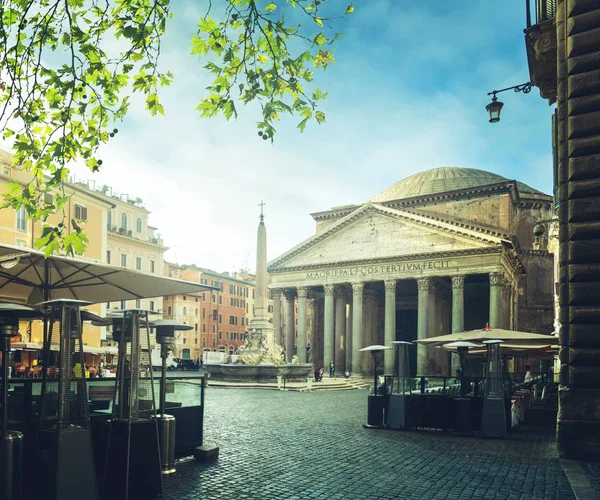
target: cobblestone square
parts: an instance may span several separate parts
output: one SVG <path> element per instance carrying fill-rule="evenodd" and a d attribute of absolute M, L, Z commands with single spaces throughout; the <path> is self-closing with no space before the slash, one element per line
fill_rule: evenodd
<path fill-rule="evenodd" d="M 567 500 L 575 498 L 558 459 L 552 429 L 525 425 L 508 440 L 496 440 L 456 436 L 439 432 L 405 432 L 363 429 L 362 424 L 366 422 L 367 390 L 329 391 L 307 393 L 246 389 L 221 389 L 209 388 L 206 395 L 205 442 L 220 445 L 219 461 L 210 466 L 191 461 L 177 465 L 177 473 L 165 479 L 166 499 L 346 499 L 361 500 L 397 498 L 410 499 L 556 499 Z"/>

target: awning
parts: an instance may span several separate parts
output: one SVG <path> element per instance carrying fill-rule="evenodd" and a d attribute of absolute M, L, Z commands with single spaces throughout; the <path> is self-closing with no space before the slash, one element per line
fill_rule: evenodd
<path fill-rule="evenodd" d="M 84 345 L 83 347 L 84 353 L 94 354 L 98 355 L 105 354 L 109 354 L 114 355 L 118 354 L 118 348 L 113 346 L 97 347 L 90 346 Z"/>
<path fill-rule="evenodd" d="M 11 349 L 32 350 L 41 350 L 43 347 L 41 343 L 27 342 L 15 342 L 10 345 Z"/>
<path fill-rule="evenodd" d="M 96 262 L 58 256 L 52 256 L 45 258 L 43 253 L 21 247 L 0 244 L 0 301 L 6 300 L 28 304 L 36 304 L 48 299 L 73 299 L 96 303 L 157 297 L 166 295 L 189 294 L 218 289 L 210 286 L 122 268 Z"/>
<path fill-rule="evenodd" d="M 551 345 L 558 343 L 558 338 L 550 335 L 516 331 L 487 327 L 482 329 L 463 332 L 416 340 L 417 343 L 432 346 L 437 346 L 458 341 L 481 342 L 488 340 L 501 340 L 514 346 L 521 345 L 525 346 L 535 344 Z"/>

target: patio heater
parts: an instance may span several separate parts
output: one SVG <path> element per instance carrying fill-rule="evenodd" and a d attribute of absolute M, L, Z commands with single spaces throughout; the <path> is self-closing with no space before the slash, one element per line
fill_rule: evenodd
<path fill-rule="evenodd" d="M 101 318 L 87 311 L 82 311 L 80 307 L 91 304 L 84 301 L 59 299 L 38 304 L 48 308 L 49 327 L 45 333 L 43 348 L 43 361 L 39 441 L 41 479 L 37 484 L 40 492 L 47 499 L 81 498 L 92 499 L 97 498 L 95 471 L 91 437 L 83 344 L 82 340 L 83 322 L 93 320 L 97 321 Z M 59 371 L 57 377 L 50 380 L 47 369 L 50 365 L 51 351 L 55 351 L 54 358 Z"/>
<path fill-rule="evenodd" d="M 161 373 L 159 414 L 157 417 L 157 421 L 159 433 L 159 437 L 161 464 L 162 473 L 166 475 L 171 474 L 175 472 L 175 440 L 176 422 L 174 416 L 166 414 L 166 392 L 167 386 L 166 375 L 167 371 L 166 362 L 168 355 L 168 351 L 174 347 L 175 343 L 175 331 L 184 331 L 192 329 L 191 325 L 179 324 L 175 321 L 171 320 L 161 320 L 153 323 L 153 326 L 156 330 L 156 341 L 161 347 L 161 360 L 162 358 Z"/>
<path fill-rule="evenodd" d="M 504 396 L 502 363 L 500 353 L 500 345 L 504 342 L 501 340 L 486 340 L 482 342 L 487 345 L 487 370 L 485 380 L 485 391 L 481 430 L 484 436 L 500 438 L 505 437 L 507 433 L 507 417 Z"/>
<path fill-rule="evenodd" d="M 384 427 L 386 407 L 386 403 L 388 402 L 388 394 L 378 394 L 377 389 L 377 354 L 385 350 L 391 349 L 391 347 L 380 345 L 372 345 L 359 350 L 359 352 L 370 352 L 373 358 L 374 383 L 373 394 L 368 396 L 368 407 L 367 424 L 363 424 L 363 428 L 371 428 L 380 429 Z"/>
<path fill-rule="evenodd" d="M 112 417 L 108 422 L 108 433 L 103 486 L 103 498 L 114 500 L 144 499 L 162 495 L 162 485 L 161 464 L 156 414 L 155 394 L 152 374 L 149 311 L 137 309 L 124 310 L 121 318 L 112 318 L 113 330 L 113 338 L 119 343 L 115 391 L 112 407 Z"/>
<path fill-rule="evenodd" d="M 2 357 L 2 388 L 0 404 L 2 408 L 2 440 L 0 446 L 0 498 L 13 499 L 21 499 L 23 494 L 23 434 L 15 430 L 8 430 L 8 385 L 9 371 L 10 339 L 18 335 L 19 319 L 27 319 L 38 318 L 43 314 L 32 308 L 16 304 L 1 303 L 0 308 L 0 349 Z"/>
<path fill-rule="evenodd" d="M 392 341 L 395 352 L 394 377 L 394 383 L 392 389 L 392 393 L 389 397 L 388 416 L 388 426 L 390 429 L 403 430 L 411 427 L 409 407 L 409 397 L 411 393 L 410 367 L 409 354 L 409 347 L 413 345 L 411 342 L 403 341 Z"/>

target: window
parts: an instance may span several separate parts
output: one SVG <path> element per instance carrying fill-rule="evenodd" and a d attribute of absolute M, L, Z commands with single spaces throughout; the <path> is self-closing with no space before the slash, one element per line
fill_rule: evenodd
<path fill-rule="evenodd" d="M 205 348 L 206 346 L 206 338 L 202 338 L 202 347 Z"/>
<path fill-rule="evenodd" d="M 26 229 L 26 217 L 25 210 L 24 206 L 21 206 L 17 211 L 17 222 L 16 220 L 17 228 L 18 230 L 25 231 Z"/>
<path fill-rule="evenodd" d="M 141 233 L 142 231 L 142 222 L 141 218 L 137 218 L 136 223 L 136 231 L 137 233 Z"/>
<path fill-rule="evenodd" d="M 138 299 L 136 299 L 135 303 L 135 307 L 138 309 L 142 308 L 141 307 L 141 301 Z"/>
<path fill-rule="evenodd" d="M 255 299 L 255 289 L 253 289 L 252 292 L 252 298 Z"/>
<path fill-rule="evenodd" d="M 226 340 L 229 340 L 229 332 L 226 332 Z"/>
<path fill-rule="evenodd" d="M 222 340 L 222 331 L 219 331 L 218 334 L 218 339 L 221 340 Z"/>
<path fill-rule="evenodd" d="M 216 327 L 213 323 L 212 328 L 212 333 L 215 334 L 216 332 Z"/>
<path fill-rule="evenodd" d="M 241 320 L 241 326 L 244 326 L 244 319 L 246 318 L 242 317 Z"/>
<path fill-rule="evenodd" d="M 16 239 L 16 242 L 17 246 L 23 247 L 27 247 L 27 241 L 22 239 Z"/>
<path fill-rule="evenodd" d="M 141 257 L 136 257 L 136 270 L 141 270 L 142 268 L 142 261 Z"/>
<path fill-rule="evenodd" d="M 204 292 L 202 295 L 202 301 L 206 301 L 206 295 Z"/>
<path fill-rule="evenodd" d="M 184 294 L 183 299 L 185 301 L 187 301 L 187 298 Z"/>
<path fill-rule="evenodd" d="M 107 215 L 107 228 L 108 230 L 112 230 L 112 211 L 110 210 L 108 210 Z"/>
<path fill-rule="evenodd" d="M 222 304 L 222 297 L 223 299 L 222 295 L 219 295 L 219 304 Z"/>
<path fill-rule="evenodd" d="M 121 300 L 120 305 L 121 310 L 125 310 L 126 308 L 126 301 L 122 301 Z"/>
<path fill-rule="evenodd" d="M 150 308 L 149 306 L 150 311 L 155 311 L 155 305 L 154 301 L 150 301 L 149 304 Z"/>
<path fill-rule="evenodd" d="M 222 314 L 219 314 L 219 324 L 222 324 Z"/>
<path fill-rule="evenodd" d="M 202 310 L 202 318 L 205 319 L 206 317 L 206 310 L 204 307 Z"/>
<path fill-rule="evenodd" d="M 168 315 L 170 316 L 172 313 L 172 309 L 170 305 L 168 308 Z"/>
<path fill-rule="evenodd" d="M 205 333 L 206 333 L 206 324 L 202 324 L 202 332 Z"/>
<path fill-rule="evenodd" d="M 186 344 L 187 342 L 187 338 L 185 337 L 183 337 L 183 344 Z"/>
<path fill-rule="evenodd" d="M 125 254 L 121 254 L 121 265 L 122 267 L 126 267 L 127 265 L 127 255 Z"/>
<path fill-rule="evenodd" d="M 212 297 L 212 302 L 215 303 L 216 303 L 216 295 L 213 294 Z"/>
<path fill-rule="evenodd" d="M 197 346 L 198 342 L 198 339 L 196 338 L 193 340 L 196 342 L 194 342 Z"/>
<path fill-rule="evenodd" d="M 153 273 L 155 272 L 155 262 L 154 260 L 150 260 L 150 272 Z"/>
<path fill-rule="evenodd" d="M 107 252 L 107 258 L 106 256 L 107 262 L 109 265 L 111 262 L 111 252 L 109 249 Z"/>
<path fill-rule="evenodd" d="M 268 307 L 268 312 L 271 313 L 273 312 L 273 307 L 274 306 L 270 305 Z"/>
<path fill-rule="evenodd" d="M 87 220 L 87 208 L 76 204 L 75 207 L 75 219 L 82 220 Z"/>
<path fill-rule="evenodd" d="M 122 214 L 121 223 L 121 227 L 123 230 L 127 230 L 127 214 L 125 213 Z"/>
<path fill-rule="evenodd" d="M 212 318 L 213 320 L 217 320 L 218 316 L 218 312 L 217 309 L 214 309 L 212 314 Z"/>
<path fill-rule="evenodd" d="M 195 311 L 195 316 L 198 316 L 198 308 L 196 308 Z"/>
<path fill-rule="evenodd" d="M 187 314 L 187 308 L 185 307 L 183 307 L 183 315 L 186 316 Z"/>
<path fill-rule="evenodd" d="M 198 324 L 196 323 L 194 327 L 195 332 L 198 332 Z"/>

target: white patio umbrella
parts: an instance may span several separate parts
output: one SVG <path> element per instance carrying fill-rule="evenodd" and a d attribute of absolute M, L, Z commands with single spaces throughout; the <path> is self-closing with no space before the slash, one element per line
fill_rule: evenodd
<path fill-rule="evenodd" d="M 14 246 L 0 245 L 0 300 L 7 300 L 28 304 L 35 304 L 52 299 L 70 299 L 86 301 L 92 303 L 139 299 L 178 294 L 191 294 L 199 292 L 216 290 L 215 287 L 127 269 L 87 260 L 58 256 L 52 256 L 45 258 L 43 253 Z"/>
<path fill-rule="evenodd" d="M 494 328 L 487 326 L 482 329 L 467 331 L 460 333 L 444 335 L 423 339 L 416 340 L 416 342 L 422 344 L 430 346 L 440 346 L 454 342 L 463 341 L 481 343 L 487 340 L 501 340 L 505 343 L 512 346 L 521 345 L 544 344 L 549 345 L 558 343 L 558 338 L 550 335 L 516 331 Z"/>

